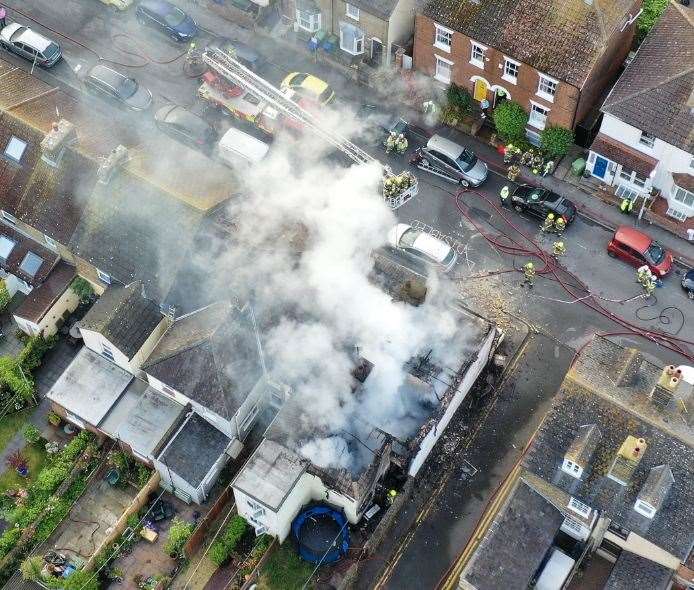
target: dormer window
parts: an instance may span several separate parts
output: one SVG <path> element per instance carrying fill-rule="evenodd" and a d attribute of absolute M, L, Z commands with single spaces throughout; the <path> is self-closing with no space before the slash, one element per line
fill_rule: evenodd
<path fill-rule="evenodd" d="M 640 500 L 638 498 L 634 506 L 634 510 L 644 516 L 651 519 L 653 518 L 656 512 L 655 508 L 654 508 L 647 503 Z"/>
<path fill-rule="evenodd" d="M 655 136 L 642 130 L 639 140 L 639 144 L 651 148 L 654 146 L 655 140 Z"/>

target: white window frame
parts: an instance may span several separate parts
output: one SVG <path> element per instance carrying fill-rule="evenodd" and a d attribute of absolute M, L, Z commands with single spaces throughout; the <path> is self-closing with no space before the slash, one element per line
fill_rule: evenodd
<path fill-rule="evenodd" d="M 104 272 L 97 268 L 96 270 L 97 274 L 98 277 L 100 281 L 106 284 L 111 284 L 112 277 L 107 273 Z"/>
<path fill-rule="evenodd" d="M 362 34 L 360 39 L 355 38 L 354 42 L 355 44 L 353 48 L 351 49 L 344 47 L 343 40 L 343 32 L 341 27 L 340 32 L 340 49 L 351 55 L 360 55 L 364 53 L 365 32 L 361 30 Z M 361 49 L 358 48 L 361 47 Z"/>
<path fill-rule="evenodd" d="M 452 30 L 437 24 L 435 24 L 435 30 L 434 47 L 435 47 L 450 54 L 451 50 L 454 30 L 453 32 Z M 440 36 L 444 39 L 445 40 L 440 40 Z"/>
<path fill-rule="evenodd" d="M 257 416 L 259 412 L 259 408 L 258 404 L 255 404 L 249 413 L 244 420 L 241 425 L 241 431 L 245 431 L 249 429 L 252 423 Z"/>
<path fill-rule="evenodd" d="M 618 175 L 620 179 L 621 179 L 631 184 L 639 189 L 644 189 L 648 181 L 648 178 L 643 178 L 638 176 L 634 170 L 625 169 L 624 167 L 621 167 Z"/>
<path fill-rule="evenodd" d="M 306 11 L 303 11 L 297 8 L 295 12 L 295 18 L 299 28 L 310 33 L 314 33 L 320 30 L 321 26 L 321 12 L 314 13 L 310 13 Z M 302 19 L 308 23 L 308 27 L 303 25 Z"/>
<path fill-rule="evenodd" d="M 536 146 L 540 146 L 541 143 L 540 138 L 540 134 L 535 130 L 526 128 L 526 137 L 530 143 Z"/>
<path fill-rule="evenodd" d="M 615 195 L 621 198 L 626 198 L 632 200 L 636 199 L 640 193 L 633 188 L 623 184 L 619 184 L 615 190 Z"/>
<path fill-rule="evenodd" d="M 115 356 L 113 351 L 110 346 L 103 342 L 101 344 L 102 350 L 101 354 L 110 361 L 115 362 Z"/>
<path fill-rule="evenodd" d="M 3 152 L 5 157 L 15 163 L 20 164 L 23 156 L 28 146 L 27 142 L 13 135 L 12 135 L 7 143 Z M 8 152 L 13 144 L 15 148 L 21 150 L 18 157 L 16 157 Z M 17 144 L 22 144 L 18 146 Z"/>
<path fill-rule="evenodd" d="M 686 207 L 690 208 L 694 208 L 694 192 L 688 190 L 675 184 L 674 184 L 671 190 L 671 195 L 674 201 Z M 680 198 L 680 191 L 685 194 Z M 686 201 L 690 198 L 691 198 L 691 203 Z"/>
<path fill-rule="evenodd" d="M 554 98 L 558 87 L 559 81 L 543 74 L 539 74 L 538 88 L 536 94 L 540 97 L 549 102 L 554 102 Z M 554 88 L 552 92 L 547 92 L 549 91 L 543 89 L 543 85 L 547 85 L 548 87 L 552 84 Z"/>
<path fill-rule="evenodd" d="M 634 506 L 634 510 L 640 514 L 648 518 L 652 519 L 657 511 L 654 507 L 647 503 L 637 498 Z"/>
<path fill-rule="evenodd" d="M 5 220 L 13 225 L 16 225 L 18 221 L 17 218 L 10 214 L 4 210 L 1 211 L 2 216 Z"/>
<path fill-rule="evenodd" d="M 546 127 L 549 116 L 551 109 L 541 104 L 535 102 L 531 100 L 530 103 L 531 107 L 530 108 L 529 118 L 528 122 L 533 128 L 537 129 L 542 130 Z M 544 119 L 541 123 L 534 119 L 533 116 L 537 109 L 545 111 Z"/>
<path fill-rule="evenodd" d="M 435 67 L 435 73 L 434 78 L 439 81 L 445 84 L 450 84 L 452 80 L 454 62 L 442 57 L 435 54 L 435 60 L 436 58 Z M 448 79 L 447 79 L 439 74 L 439 63 L 443 63 L 447 65 L 449 74 Z"/>
<path fill-rule="evenodd" d="M 639 145 L 651 149 L 653 148 L 656 140 L 655 136 L 646 132 L 642 130 L 638 141 Z"/>
<path fill-rule="evenodd" d="M 683 211 L 673 207 L 668 207 L 666 214 L 667 215 L 679 221 L 686 221 L 688 215 Z"/>
<path fill-rule="evenodd" d="M 52 238 L 44 233 L 44 240 L 47 246 L 52 249 L 57 250 L 58 246 L 57 242 Z"/>
<path fill-rule="evenodd" d="M 346 16 L 358 22 L 360 17 L 360 9 L 357 7 L 349 3 L 346 3 L 346 8 L 345 12 Z"/>
<path fill-rule="evenodd" d="M 693 157 L 690 161 L 689 166 L 690 168 L 694 169 L 694 159 Z"/>
<path fill-rule="evenodd" d="M 485 61 L 486 55 L 487 47 L 477 42 L 471 40 L 471 50 L 469 63 L 483 70 L 484 70 L 485 66 L 484 59 Z M 477 49 L 481 54 L 481 58 L 479 59 L 474 56 Z"/>
<path fill-rule="evenodd" d="M 502 79 L 506 81 L 515 85 L 517 84 L 521 63 L 514 60 L 504 55 L 503 72 Z M 516 73 L 515 75 L 507 73 L 507 66 L 509 65 L 515 67 Z"/>
<path fill-rule="evenodd" d="M 569 501 L 568 508 L 578 514 L 586 518 L 590 517 L 591 511 L 591 507 L 577 499 L 572 496 Z"/>

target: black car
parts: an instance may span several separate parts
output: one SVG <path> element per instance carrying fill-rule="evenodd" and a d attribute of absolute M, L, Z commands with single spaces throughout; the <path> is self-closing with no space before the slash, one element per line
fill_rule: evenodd
<path fill-rule="evenodd" d="M 263 62 L 261 55 L 251 47 L 241 42 L 225 37 L 218 37 L 209 43 L 206 48 L 208 50 L 215 50 L 229 55 L 233 57 L 244 66 L 252 71 L 257 72 Z"/>
<path fill-rule="evenodd" d="M 357 112 L 357 117 L 371 125 L 376 126 L 379 135 L 383 141 L 392 132 L 403 135 L 408 138 L 409 127 L 408 122 L 401 117 L 388 112 L 373 105 L 365 104 L 360 106 Z"/>
<path fill-rule="evenodd" d="M 544 220 L 549 213 L 563 217 L 567 225 L 573 222 L 576 216 L 576 207 L 571 201 L 553 192 L 546 189 L 525 184 L 521 184 L 512 191 L 506 199 L 502 198 L 502 204 L 512 206 L 517 212 L 524 212 Z M 505 191 L 502 188 L 502 196 Z"/>
<path fill-rule="evenodd" d="M 104 65 L 96 65 L 88 71 L 83 80 L 86 89 L 92 93 L 134 111 L 144 111 L 152 105 L 152 94 L 148 89 L 142 86 L 134 79 Z"/>
<path fill-rule="evenodd" d="M 682 288 L 684 289 L 690 299 L 694 300 L 694 269 L 690 269 L 683 277 L 681 283 Z"/>
<path fill-rule="evenodd" d="M 183 11 L 171 3 L 165 0 L 143 0 L 138 6 L 136 10 L 136 17 L 139 23 L 143 25 L 149 26 L 167 35 L 176 42 L 190 41 L 198 35 L 198 27 L 194 20 Z"/>
<path fill-rule="evenodd" d="M 205 151 L 211 150 L 217 139 L 217 134 L 214 128 L 203 119 L 183 107 L 173 104 L 169 104 L 159 109 L 155 115 L 156 125 L 163 131 L 182 142 Z"/>

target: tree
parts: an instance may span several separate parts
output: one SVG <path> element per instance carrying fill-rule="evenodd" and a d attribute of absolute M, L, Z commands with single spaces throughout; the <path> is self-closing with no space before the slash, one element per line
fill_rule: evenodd
<path fill-rule="evenodd" d="M 0 279 L 0 311 L 4 310 L 10 302 L 11 298 L 4 279 Z"/>
<path fill-rule="evenodd" d="M 506 141 L 512 141 L 525 136 L 525 129 L 528 122 L 528 115 L 521 106 L 521 105 L 513 101 L 506 100 L 500 103 L 493 111 L 493 118 L 498 134 Z"/>
<path fill-rule="evenodd" d="M 637 29 L 636 36 L 637 44 L 640 44 L 644 39 L 648 33 L 657 22 L 667 6 L 670 0 L 644 0 L 642 6 L 642 12 L 637 21 Z"/>
<path fill-rule="evenodd" d="M 171 556 L 176 556 L 180 554 L 184 546 L 192 534 L 194 529 L 194 525 L 183 520 L 178 517 L 174 517 L 168 533 L 168 537 L 163 549 Z"/>
<path fill-rule="evenodd" d="M 542 149 L 551 157 L 558 158 L 565 156 L 574 140 L 574 134 L 571 130 L 558 126 L 547 126 L 540 134 L 540 141 Z"/>
<path fill-rule="evenodd" d="M 21 398 L 25 401 L 29 401 L 34 396 L 34 385 L 27 374 L 22 369 L 17 359 L 10 357 L 0 357 L 0 383 L 4 384 L 17 396 Z"/>
<path fill-rule="evenodd" d="M 44 563 L 42 558 L 39 556 L 32 556 L 27 558 L 21 563 L 20 568 L 22 578 L 27 581 L 38 581 L 42 579 L 42 572 Z"/>
<path fill-rule="evenodd" d="M 70 287 L 78 296 L 81 302 L 85 303 L 91 298 L 94 293 L 94 290 L 90 282 L 81 277 L 76 277 L 71 283 Z"/>
<path fill-rule="evenodd" d="M 31 424 L 26 424 L 25 428 L 23 433 L 26 441 L 30 444 L 34 444 L 38 443 L 41 438 L 41 432 L 35 425 Z"/>

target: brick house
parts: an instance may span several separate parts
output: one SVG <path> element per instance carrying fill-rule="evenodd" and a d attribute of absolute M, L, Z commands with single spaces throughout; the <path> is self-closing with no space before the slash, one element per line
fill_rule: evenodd
<path fill-rule="evenodd" d="M 530 113 L 527 138 L 537 144 L 539 133 L 548 123 L 574 129 L 583 120 L 614 79 L 630 48 L 634 33 L 634 22 L 640 8 L 640 0 L 540 0 L 429 0 L 415 20 L 414 68 L 444 85 L 452 82 L 469 90 L 476 101 L 488 100 L 492 107 L 505 97 L 518 102 Z"/>

